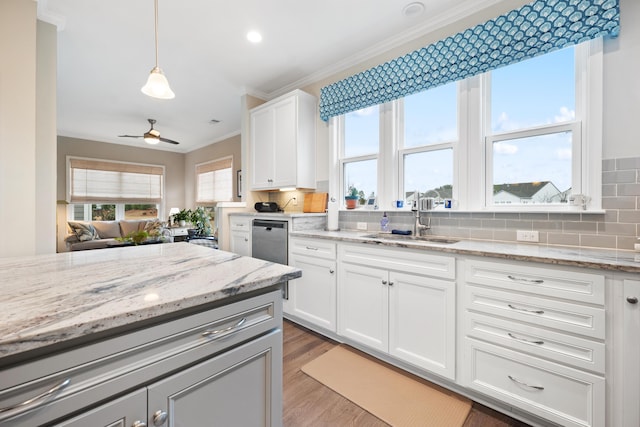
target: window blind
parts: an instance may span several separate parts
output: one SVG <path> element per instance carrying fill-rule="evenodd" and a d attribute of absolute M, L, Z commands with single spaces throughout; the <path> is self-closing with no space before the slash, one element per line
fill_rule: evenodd
<path fill-rule="evenodd" d="M 331 117 L 390 101 L 440 85 L 460 80 L 561 48 L 606 35 L 617 36 L 619 32 L 619 0 L 538 0 L 520 8 L 405 55 L 322 88 L 320 100 L 320 117 L 326 121 Z"/>
<path fill-rule="evenodd" d="M 196 168 L 196 182 L 197 186 L 196 195 L 196 203 L 208 204 L 223 201 L 233 201 L 232 158 L 225 158 L 197 165 Z"/>
<path fill-rule="evenodd" d="M 70 203 L 141 203 L 156 204 L 161 203 L 163 195 L 163 184 L 164 168 L 160 166 L 114 162 L 102 160 L 69 158 L 70 172 L 69 199 Z"/>

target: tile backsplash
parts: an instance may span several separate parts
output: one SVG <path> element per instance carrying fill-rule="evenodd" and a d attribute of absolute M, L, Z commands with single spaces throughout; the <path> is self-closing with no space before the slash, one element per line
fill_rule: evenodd
<path fill-rule="evenodd" d="M 431 215 L 431 227 L 430 234 L 472 239 L 516 242 L 516 230 L 538 230 L 540 244 L 632 250 L 638 241 L 638 225 L 640 221 L 640 157 L 603 160 L 602 171 L 602 206 L 605 213 L 598 214 L 581 212 L 551 213 L 515 213 L 436 211 L 423 214 L 423 222 L 426 223 L 426 217 Z M 339 222 L 341 229 L 357 229 L 357 222 L 367 222 L 369 231 L 378 231 L 382 210 L 372 211 L 340 211 Z M 414 214 L 410 212 L 388 212 L 391 229 L 412 229 Z"/>

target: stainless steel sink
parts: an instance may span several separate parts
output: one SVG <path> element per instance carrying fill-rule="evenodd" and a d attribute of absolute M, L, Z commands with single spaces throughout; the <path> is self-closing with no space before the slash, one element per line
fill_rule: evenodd
<path fill-rule="evenodd" d="M 421 236 L 407 235 L 387 233 L 375 233 L 373 234 L 363 235 L 363 237 L 384 240 L 408 241 L 412 241 L 429 243 L 452 244 L 460 241 L 456 239 L 445 238 L 432 236 Z"/>

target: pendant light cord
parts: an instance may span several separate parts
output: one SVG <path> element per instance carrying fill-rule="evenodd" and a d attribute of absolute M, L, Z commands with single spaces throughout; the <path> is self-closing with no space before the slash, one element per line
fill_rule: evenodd
<path fill-rule="evenodd" d="M 155 67 L 159 69 L 159 62 L 158 35 L 158 0 L 154 0 L 155 23 L 155 59 L 156 59 L 155 63 Z"/>

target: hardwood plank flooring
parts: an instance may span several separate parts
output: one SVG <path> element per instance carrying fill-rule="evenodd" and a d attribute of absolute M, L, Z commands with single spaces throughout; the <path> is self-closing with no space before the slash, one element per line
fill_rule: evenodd
<path fill-rule="evenodd" d="M 283 427 L 325 427 L 351 426 L 364 427 L 388 427 L 386 423 L 305 374 L 299 368 L 339 344 L 285 319 L 284 323 L 283 368 Z M 524 427 L 528 425 L 474 402 L 473 406 L 463 427 Z"/>

